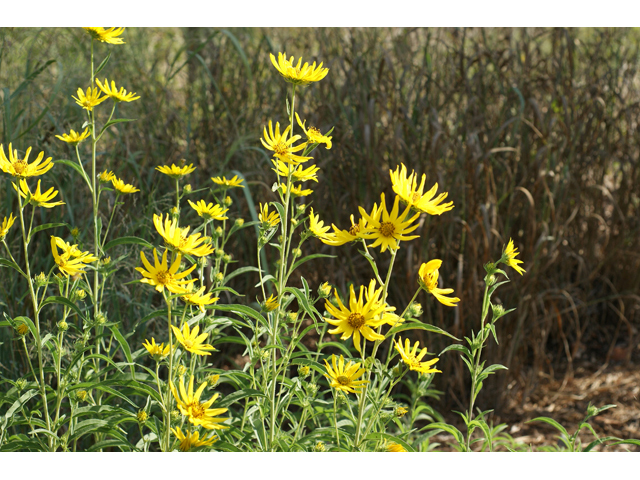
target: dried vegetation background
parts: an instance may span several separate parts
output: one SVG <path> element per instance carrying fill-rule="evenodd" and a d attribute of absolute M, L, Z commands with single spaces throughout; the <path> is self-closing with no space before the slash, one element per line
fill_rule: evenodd
<path fill-rule="evenodd" d="M 402 266 L 391 290 L 391 302 L 403 306 L 414 292 L 418 265 L 431 258 L 443 258 L 442 284 L 453 287 L 462 301 L 458 309 L 447 308 L 421 294 L 425 320 L 461 337 L 478 327 L 484 263 L 499 256 L 501 247 L 513 236 L 528 273 L 501 290 L 501 302 L 518 310 L 499 321 L 499 347 L 492 343 L 486 355 L 510 368 L 487 383 L 478 401 L 481 408 L 496 405 L 497 421 L 517 422 L 543 414 L 573 424 L 582 416 L 589 401 L 620 405 L 595 421 L 595 430 L 627 438 L 638 435 L 638 381 L 640 302 L 640 77 L 640 31 L 612 29 L 129 29 L 125 31 L 126 46 L 96 48 L 98 62 L 113 50 L 110 69 L 118 83 L 139 94 L 143 100 L 121 106 L 121 116 L 138 119 L 132 128 L 111 128 L 109 146 L 100 154 L 99 163 L 138 185 L 142 192 L 117 214 L 114 236 L 130 234 L 151 238 L 150 216 L 171 202 L 171 184 L 153 168 L 183 159 L 200 167 L 189 179 L 195 187 L 208 186 L 210 176 L 235 170 L 244 174 L 251 189 L 234 197 L 246 220 L 255 215 L 252 203 L 272 199 L 268 157 L 257 141 L 268 119 L 286 122 L 286 111 L 273 110 L 284 104 L 285 89 L 268 60 L 268 53 L 280 51 L 321 61 L 331 69 L 326 79 L 300 92 L 300 115 L 324 131 L 335 125 L 332 150 L 317 149 L 322 178 L 311 198 L 322 218 L 345 228 L 359 204 L 369 209 L 381 191 L 391 194 L 388 170 L 402 162 L 440 185 L 457 207 L 446 215 L 421 219 L 421 239 L 408 244 L 398 255 Z M 81 29 L 1 29 L 0 83 L 2 98 L 2 143 L 23 149 L 30 145 L 60 160 L 74 153 L 53 136 L 83 125 L 83 113 L 70 98 L 79 86 L 87 87 L 88 44 Z M 370 279 L 369 267 L 351 245 L 334 260 L 309 263 L 304 275 L 313 286 L 327 280 L 341 288 Z M 44 212 L 42 223 L 60 220 L 82 227 L 90 217 L 80 180 L 59 167 L 53 178 L 67 207 Z M 442 413 L 465 408 L 468 393 L 464 365 L 450 352 L 439 363 L 443 371 L 435 385 L 445 393 L 434 406 Z M 143 335 L 150 326 L 136 326 L 154 300 L 152 295 L 124 285 L 108 313 Z M 25 287 L 4 272 L 0 279 L 0 307 L 12 315 L 23 314 Z M 3 332 L 0 360 L 3 376 L 22 369 L 24 359 L 10 348 L 12 334 Z M 255 264 L 255 239 L 240 236 L 230 250 L 241 266 Z M 513 426 L 511 434 L 535 445 L 546 429 L 520 423 Z M 254 301 L 257 277 L 237 277 L 233 286 Z M 0 182 L 0 212 L 8 212 L 13 197 L 5 194 L 10 181 Z M 419 338 L 437 353 L 450 342 L 446 337 Z M 49 265 L 48 246 L 42 244 L 36 271 Z M 241 352 L 228 351 L 217 362 L 233 362 Z M 336 253 L 319 242 L 310 242 L 307 248 Z M 122 270 L 122 284 L 136 277 Z"/>

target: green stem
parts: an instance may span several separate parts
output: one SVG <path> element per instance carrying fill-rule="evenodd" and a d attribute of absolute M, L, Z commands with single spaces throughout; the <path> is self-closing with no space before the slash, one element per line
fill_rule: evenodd
<path fill-rule="evenodd" d="M 170 437 L 171 415 L 170 416 L 171 394 L 172 377 L 173 369 L 173 358 L 174 352 L 172 334 L 172 318 L 171 307 L 172 302 L 164 297 L 168 307 L 168 321 L 169 343 L 170 348 L 169 361 L 169 370 L 168 377 L 166 410 L 165 421 L 166 425 L 165 438 L 165 452 L 169 451 L 170 445 Z"/>
<path fill-rule="evenodd" d="M 105 232 L 103 239 L 101 243 L 101 249 L 104 248 L 106 241 L 114 215 L 118 205 L 118 200 L 120 195 L 119 192 L 116 192 L 116 198 L 114 203 L 106 231 Z"/>

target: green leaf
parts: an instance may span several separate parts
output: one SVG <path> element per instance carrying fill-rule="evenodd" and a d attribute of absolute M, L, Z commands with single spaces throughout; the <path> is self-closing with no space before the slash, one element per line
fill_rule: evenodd
<path fill-rule="evenodd" d="M 529 423 L 537 421 L 541 421 L 551 425 L 555 427 L 557 429 L 564 435 L 566 439 L 570 438 L 570 436 L 565 428 L 555 420 L 551 418 L 547 417 L 537 417 L 533 419 L 526 422 L 524 423 Z"/>
<path fill-rule="evenodd" d="M 109 328 L 113 334 L 122 348 L 124 354 L 127 360 L 130 365 L 132 380 L 135 380 L 135 376 L 133 360 L 132 360 L 130 348 L 126 340 L 122 335 L 117 326 L 113 326 Z"/>
<path fill-rule="evenodd" d="M 248 397 L 266 397 L 263 393 L 257 390 L 249 389 L 243 389 L 235 392 L 225 397 L 219 402 L 213 404 L 212 408 L 225 408 L 242 399 Z"/>
<path fill-rule="evenodd" d="M 28 242 L 30 242 L 34 235 L 39 232 L 47 229 L 59 227 L 63 226 L 67 226 L 68 228 L 68 224 L 64 223 L 48 223 L 39 226 L 33 229 L 29 237 Z"/>
<path fill-rule="evenodd" d="M 91 186 L 91 183 L 89 179 L 86 175 L 86 173 L 83 169 L 78 163 L 70 161 L 71 160 L 62 159 L 60 160 L 56 160 L 55 159 L 54 164 L 62 164 L 67 166 L 73 169 L 80 174 L 81 177 L 86 181 L 89 186 Z"/>
<path fill-rule="evenodd" d="M 435 422 L 428 425 L 421 430 L 440 429 L 445 431 L 453 435 L 457 442 L 461 445 L 464 443 L 464 438 L 461 432 L 455 427 L 451 425 L 445 423 L 439 422 Z"/>
<path fill-rule="evenodd" d="M 225 282 L 243 273 L 250 272 L 257 272 L 260 270 L 256 267 L 252 266 L 248 266 L 246 267 L 242 267 L 237 269 L 232 272 L 228 273 L 225 277 Z"/>
<path fill-rule="evenodd" d="M 90 419 L 79 422 L 74 429 L 74 434 L 70 436 L 68 441 L 71 442 L 75 440 L 88 433 L 92 432 L 109 427 L 109 422 L 105 420 L 97 419 Z"/>
<path fill-rule="evenodd" d="M 46 305 L 54 303 L 60 304 L 66 306 L 70 308 L 76 312 L 82 319 L 82 313 L 78 306 L 66 298 L 58 296 L 50 296 L 45 299 L 42 303 L 39 309 L 39 312 L 43 310 L 41 309 Z"/>
<path fill-rule="evenodd" d="M 325 342 L 320 344 L 320 342 L 317 346 L 318 352 L 320 352 L 323 348 L 328 347 L 334 347 L 339 349 L 349 358 L 353 357 L 352 356 L 352 355 L 348 348 L 343 344 L 338 342 Z"/>
<path fill-rule="evenodd" d="M 12 268 L 22 275 L 24 278 L 28 278 L 26 274 L 23 272 L 17 264 L 10 260 L 2 258 L 0 258 L 0 266 L 3 266 Z"/>
<path fill-rule="evenodd" d="M 470 358 L 474 358 L 468 348 L 463 345 L 456 344 L 452 344 L 443 349 L 438 356 L 442 356 L 445 352 L 453 350 L 458 351 L 465 354 L 466 355 Z"/>
<path fill-rule="evenodd" d="M 244 314 L 260 322 L 267 328 L 269 328 L 269 324 L 263 316 L 255 310 L 247 306 L 236 304 L 232 304 L 228 305 L 216 305 L 216 310 L 232 312 L 240 315 Z"/>
<path fill-rule="evenodd" d="M 334 255 L 320 254 L 313 254 L 304 257 L 298 260 L 298 261 L 293 264 L 289 271 L 290 273 L 297 269 L 299 266 L 311 260 L 318 258 L 336 258 L 338 257 Z"/>
<path fill-rule="evenodd" d="M 449 337 L 457 341 L 461 341 L 460 340 L 439 327 L 434 327 L 436 326 L 420 323 L 412 323 L 404 323 L 395 327 L 388 331 L 385 337 L 388 338 L 394 334 L 409 330 L 423 330 L 448 336 Z"/>
<path fill-rule="evenodd" d="M 109 121 L 108 123 L 103 126 L 100 132 L 99 136 L 101 136 L 106 129 L 115 124 L 126 122 L 131 122 L 137 120 L 135 119 L 127 119 L 123 118 L 121 119 L 117 119 Z"/>
<path fill-rule="evenodd" d="M 96 70 L 94 74 L 94 77 L 98 77 L 96 76 L 102 71 L 100 70 L 104 69 L 108 62 L 111 56 L 112 51 L 109 51 L 108 55 L 105 58 L 100 64 Z"/>
<path fill-rule="evenodd" d="M 147 241 L 141 238 L 132 236 L 122 237 L 111 241 L 106 244 L 103 249 L 106 251 L 117 245 L 130 244 L 135 244 L 143 246 L 150 249 L 154 246 Z"/>

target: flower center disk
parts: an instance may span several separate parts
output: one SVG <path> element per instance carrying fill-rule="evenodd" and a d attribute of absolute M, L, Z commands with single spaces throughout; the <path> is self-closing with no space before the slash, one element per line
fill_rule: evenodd
<path fill-rule="evenodd" d="M 348 324 L 354 329 L 359 330 L 365 323 L 365 317 L 359 313 L 353 313 L 351 314 L 350 314 L 347 320 Z"/>
<path fill-rule="evenodd" d="M 389 222 L 382 222 L 379 229 L 381 234 L 386 237 L 392 237 L 395 231 L 395 227 L 393 223 Z"/>

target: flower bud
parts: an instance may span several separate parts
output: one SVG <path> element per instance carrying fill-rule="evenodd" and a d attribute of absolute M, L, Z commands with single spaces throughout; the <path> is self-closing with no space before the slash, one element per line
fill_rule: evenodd
<path fill-rule="evenodd" d="M 23 378 L 19 378 L 15 383 L 15 386 L 19 392 L 25 389 L 27 385 L 27 380 Z"/>
<path fill-rule="evenodd" d="M 409 312 L 412 317 L 417 317 L 421 315 L 422 315 L 423 311 L 421 304 L 416 302 L 414 302 L 410 305 L 409 310 Z"/>
<path fill-rule="evenodd" d="M 180 418 L 181 416 L 180 412 L 177 410 L 172 410 L 170 413 L 171 419 L 173 422 L 177 422 Z"/>
<path fill-rule="evenodd" d="M 147 420 L 149 416 L 147 412 L 143 410 L 139 410 L 136 416 L 138 421 L 141 425 L 145 423 Z"/>
<path fill-rule="evenodd" d="M 498 319 L 499 318 L 505 314 L 505 310 L 502 304 L 491 304 L 491 306 L 493 314 L 494 319 Z"/>
<path fill-rule="evenodd" d="M 230 196 L 226 196 L 224 200 L 223 201 L 224 206 L 229 207 L 233 204 L 233 201 Z"/>
<path fill-rule="evenodd" d="M 202 269 L 203 268 L 207 266 L 208 262 L 206 258 L 207 257 L 198 257 L 196 261 L 198 268 Z"/>
<path fill-rule="evenodd" d="M 321 441 L 318 441 L 313 448 L 314 452 L 325 452 L 326 450 L 325 444 Z"/>
<path fill-rule="evenodd" d="M 310 373 L 310 367 L 307 365 L 302 365 L 298 367 L 298 376 L 302 378 L 306 378 Z"/>
<path fill-rule="evenodd" d="M 178 365 L 176 368 L 176 372 L 179 377 L 184 376 L 187 372 L 187 368 L 183 365 Z"/>
<path fill-rule="evenodd" d="M 192 188 L 191 184 L 188 184 L 183 187 L 183 193 L 186 194 L 191 194 L 192 192 Z"/>
<path fill-rule="evenodd" d="M 207 382 L 210 387 L 214 387 L 218 384 L 220 377 L 219 373 L 214 375 L 211 375 L 207 377 Z"/>
<path fill-rule="evenodd" d="M 215 233 L 218 237 L 223 235 L 223 229 L 219 226 L 215 228 Z"/>
<path fill-rule="evenodd" d="M 295 323 L 298 319 L 298 312 L 287 312 L 286 315 L 286 321 L 289 323 Z"/>
<path fill-rule="evenodd" d="M 222 282 L 224 280 L 224 276 L 222 272 L 218 272 L 215 276 L 215 281 L 218 283 Z"/>
<path fill-rule="evenodd" d="M 34 280 L 35 280 L 36 285 L 38 288 L 47 286 L 48 282 L 47 280 L 47 276 L 42 272 L 36 276 Z"/>
<path fill-rule="evenodd" d="M 494 285 L 496 283 L 497 279 L 495 275 L 491 274 L 492 275 L 488 275 L 485 279 L 485 282 L 488 287 L 490 287 Z"/>
<path fill-rule="evenodd" d="M 399 364 L 397 364 L 397 365 L 393 367 L 392 372 L 393 377 L 395 378 L 399 378 L 402 374 L 403 369 L 401 365 Z"/>
<path fill-rule="evenodd" d="M 291 221 L 291 223 L 294 228 L 298 226 L 300 222 L 298 222 L 300 221 L 294 218 L 292 218 Z"/>
<path fill-rule="evenodd" d="M 79 235 L 79 229 L 76 227 L 74 227 L 70 232 L 71 234 L 74 238 L 75 240 Z"/>
<path fill-rule="evenodd" d="M 100 263 L 104 266 L 106 266 L 110 264 L 111 260 L 110 256 L 107 256 L 102 259 Z"/>
<path fill-rule="evenodd" d="M 25 336 L 29 331 L 29 327 L 24 323 L 20 323 L 15 327 L 15 331 L 21 336 Z"/>
<path fill-rule="evenodd" d="M 227 254 L 222 257 L 222 261 L 226 264 L 230 263 L 232 260 L 232 256 L 229 254 Z"/>
<path fill-rule="evenodd" d="M 87 399 L 88 395 L 88 392 L 85 390 L 78 390 L 76 394 L 78 401 L 83 402 Z"/>
<path fill-rule="evenodd" d="M 307 393 L 308 391 L 309 395 L 314 396 L 317 394 L 319 388 L 317 384 L 315 383 L 308 383 L 307 386 Z"/>
<path fill-rule="evenodd" d="M 86 297 L 86 291 L 82 289 L 78 289 L 75 291 L 75 295 L 77 299 L 82 300 Z"/>
<path fill-rule="evenodd" d="M 283 241 L 283 236 L 281 235 L 280 234 L 277 238 L 278 243 L 280 243 L 280 245 Z"/>
<path fill-rule="evenodd" d="M 296 206 L 296 210 L 297 214 L 301 215 L 302 214 L 305 212 L 306 206 L 305 204 L 300 204 Z"/>
<path fill-rule="evenodd" d="M 68 323 L 64 320 L 61 321 L 57 324 L 59 331 L 63 332 L 67 331 L 69 327 Z"/>
<path fill-rule="evenodd" d="M 294 250 L 293 248 L 292 255 L 295 259 L 296 258 L 300 257 L 302 254 L 302 252 L 300 248 L 295 248 Z"/>
<path fill-rule="evenodd" d="M 235 220 L 235 225 L 238 227 L 242 227 L 244 224 L 245 223 L 244 219 L 240 218 L 239 218 Z"/>
<path fill-rule="evenodd" d="M 103 312 L 99 312 L 96 317 L 95 321 L 97 325 L 103 325 L 107 323 L 107 317 Z"/>
<path fill-rule="evenodd" d="M 394 412 L 394 414 L 397 418 L 401 418 L 402 417 L 408 413 L 408 409 L 404 407 L 397 407 Z"/>
<path fill-rule="evenodd" d="M 224 256 L 224 252 L 223 249 L 219 248 L 215 250 L 214 255 L 216 259 L 220 259 Z"/>
<path fill-rule="evenodd" d="M 331 293 L 331 285 L 328 284 L 328 282 L 325 282 L 319 286 L 318 290 L 318 294 L 320 298 L 324 298 L 328 297 Z"/>

